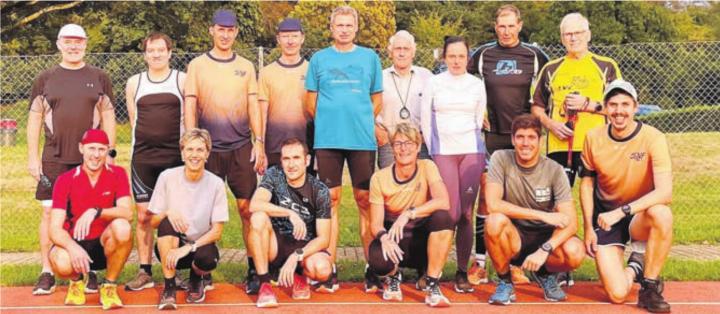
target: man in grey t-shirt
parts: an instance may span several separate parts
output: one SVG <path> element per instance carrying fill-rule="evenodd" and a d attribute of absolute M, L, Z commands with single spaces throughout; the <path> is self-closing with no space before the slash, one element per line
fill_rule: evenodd
<path fill-rule="evenodd" d="M 149 211 L 152 215 L 151 224 L 158 229 L 156 253 L 161 261 L 165 284 L 157 309 L 176 309 L 176 288 L 175 277 L 176 269 L 190 268 L 190 286 L 186 299 L 186 303 L 199 303 L 205 300 L 205 290 L 211 289 L 211 284 L 206 286 L 205 276 L 209 276 L 210 272 L 216 268 L 219 260 L 219 253 L 216 243 L 220 240 L 224 223 L 228 221 L 228 202 L 224 182 L 218 177 L 205 169 L 205 163 L 210 153 L 212 143 L 208 131 L 200 129 L 192 129 L 185 132 L 180 141 L 180 149 L 185 166 L 168 169 L 160 174 L 148 207 Z"/>
<path fill-rule="evenodd" d="M 581 240 L 575 236 L 577 229 L 577 220 L 568 180 L 564 173 L 562 166 L 552 160 L 540 155 L 539 149 L 541 134 L 541 125 L 538 119 L 529 114 L 523 114 L 514 119 L 512 125 L 512 142 L 515 150 L 499 150 L 491 158 L 485 195 L 488 206 L 489 215 L 485 224 L 485 234 L 489 253 L 499 277 L 495 293 L 488 299 L 491 304 L 506 305 L 515 300 L 514 288 L 510 276 L 510 263 L 530 271 L 536 282 L 543 288 L 545 299 L 549 301 L 561 301 L 567 297 L 557 284 L 557 272 L 570 271 L 580 266 L 585 253 L 584 246 Z"/>

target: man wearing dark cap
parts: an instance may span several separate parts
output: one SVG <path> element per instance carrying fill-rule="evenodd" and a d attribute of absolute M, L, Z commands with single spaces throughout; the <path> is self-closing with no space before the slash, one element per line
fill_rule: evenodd
<path fill-rule="evenodd" d="M 262 119 L 257 100 L 257 84 L 254 66 L 251 62 L 234 53 L 232 47 L 238 34 L 238 26 L 235 14 L 231 11 L 222 9 L 215 12 L 209 32 L 213 40 L 213 49 L 193 59 L 188 66 L 185 88 L 185 129 L 189 130 L 197 127 L 208 130 L 212 139 L 212 149 L 206 164 L 206 169 L 220 177 L 224 181 L 226 180 L 235 198 L 243 226 L 243 238 L 246 244 L 250 225 L 249 201 L 256 187 L 257 180 L 256 173 L 262 175 L 265 169 L 265 155 L 264 140 L 262 136 Z M 254 269 L 252 258 L 248 256 L 249 264 L 249 276 Z"/>
<path fill-rule="evenodd" d="M 584 237 L 588 254 L 595 258 L 597 270 L 604 289 L 612 303 L 624 303 L 632 290 L 633 281 L 641 283 L 637 306 L 652 312 L 670 312 L 670 306 L 662 296 L 663 286 L 659 276 L 671 248 L 673 229 L 673 215 L 669 205 L 672 198 L 672 164 L 665 135 L 653 127 L 634 120 L 638 107 L 637 91 L 629 82 L 619 79 L 610 83 L 605 90 L 603 98 L 609 124 L 588 131 L 583 148 L 580 193 L 585 228 Z M 622 261 L 625 247 L 629 240 L 632 249 L 626 268 Z"/>
<path fill-rule="evenodd" d="M 76 146 L 86 130 L 101 127 L 107 133 L 109 146 L 108 155 L 110 164 L 115 156 L 115 120 L 111 80 L 103 70 L 85 63 L 84 59 L 87 43 L 87 35 L 81 26 L 74 24 L 66 24 L 59 32 L 56 44 L 62 56 L 60 64 L 44 71 L 35 78 L 31 92 L 27 129 L 28 157 L 28 169 L 31 175 L 37 182 L 36 199 L 40 201 L 43 209 L 39 230 L 42 271 L 33 290 L 33 295 L 43 295 L 52 293 L 55 288 L 55 281 L 48 259 L 48 254 L 51 244 L 48 234 L 52 201 L 53 184 L 59 175 L 81 164 L 83 158 Z M 95 274 L 91 272 L 86 292 L 97 293 L 97 285 Z M 39 151 L 41 128 L 44 129 L 45 139 L 41 155 Z"/>
<path fill-rule="evenodd" d="M 83 160 L 82 164 L 60 175 L 55 183 L 53 194 L 49 233 L 52 244 L 49 254 L 49 260 L 53 271 L 62 278 L 69 279 L 69 287 L 65 301 L 66 305 L 85 305 L 85 296 L 86 284 L 82 279 L 93 270 L 107 269 L 105 281 L 100 287 L 100 299 L 103 309 L 118 308 L 124 306 L 117 293 L 117 280 L 132 249 L 131 227 L 129 222 L 132 218 L 128 179 L 124 169 L 107 163 L 110 142 L 106 132 L 96 129 L 90 129 L 84 133 L 78 147 Z"/>

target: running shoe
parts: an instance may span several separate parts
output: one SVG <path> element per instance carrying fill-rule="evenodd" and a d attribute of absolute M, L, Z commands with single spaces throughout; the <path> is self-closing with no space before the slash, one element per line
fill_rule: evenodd
<path fill-rule="evenodd" d="M 530 272 L 533 279 L 543 290 L 545 300 L 553 302 L 564 301 L 567 297 L 565 293 L 558 284 L 557 279 L 557 273 L 550 273 L 544 276 L 539 275 L 537 272 Z"/>
<path fill-rule="evenodd" d="M 196 281 L 190 280 L 190 288 L 187 293 L 186 298 L 186 303 L 202 303 L 205 299 L 205 292 L 206 290 L 204 284 L 205 281 L 201 278 Z"/>
<path fill-rule="evenodd" d="M 667 313 L 671 312 L 671 308 L 662 295 L 662 281 L 658 279 L 658 280 L 643 279 L 641 282 L 641 288 L 639 292 L 637 307 L 643 308 L 653 313 Z"/>
<path fill-rule="evenodd" d="M 324 282 L 318 282 L 315 287 L 315 291 L 317 292 L 324 293 L 332 293 L 336 292 L 339 288 L 339 282 L 337 276 L 337 271 L 334 270 L 332 273 L 330 278 Z"/>
<path fill-rule="evenodd" d="M 272 286 L 266 282 L 261 284 L 258 294 L 258 299 L 256 305 L 259 308 L 273 308 L 278 306 L 277 299 L 272 289 Z"/>
<path fill-rule="evenodd" d="M 158 310 L 177 310 L 176 297 L 176 288 L 171 288 L 166 286 L 163 291 L 158 306 Z"/>
<path fill-rule="evenodd" d="M 469 293 L 474 292 L 474 289 L 468 280 L 468 273 L 464 272 L 458 270 L 456 273 L 454 287 L 455 291 L 459 293 Z"/>
<path fill-rule="evenodd" d="M 253 273 L 248 275 L 246 283 L 246 294 L 251 295 L 257 295 L 260 289 L 260 282 L 254 272 Z"/>
<path fill-rule="evenodd" d="M 495 291 L 491 296 L 488 301 L 489 304 L 498 305 L 508 305 L 516 300 L 516 296 L 513 284 L 502 279 L 499 279 Z"/>
<path fill-rule="evenodd" d="M 401 289 L 402 275 L 400 271 L 397 271 L 396 274 L 387 276 L 386 279 L 386 284 L 388 286 L 384 288 L 383 293 L 383 299 L 389 301 L 395 301 L 402 302 L 402 291 Z"/>
<path fill-rule="evenodd" d="M 383 286 L 381 281 L 379 277 L 371 271 L 368 264 L 366 264 L 365 269 L 365 286 L 364 284 L 365 293 L 375 293 L 383 290 Z"/>
<path fill-rule="evenodd" d="M 32 292 L 33 295 L 48 295 L 54 292 L 56 287 L 55 277 L 49 272 L 42 272 L 38 278 L 38 280 Z"/>
<path fill-rule="evenodd" d="M 151 276 L 141 269 L 132 280 L 125 284 L 125 291 L 139 291 L 148 288 L 153 288 L 155 285 L 153 280 Z"/>
<path fill-rule="evenodd" d="M 415 286 L 416 289 L 420 291 L 427 291 L 428 287 L 428 280 L 426 276 L 424 275 L 420 275 L 420 276 L 417 280 Z"/>
<path fill-rule="evenodd" d="M 100 290 L 100 301 L 102 305 L 103 310 L 107 310 L 111 309 L 120 308 L 124 306 L 117 292 L 117 284 L 113 284 L 105 282 L 101 285 Z"/>
<path fill-rule="evenodd" d="M 292 298 L 298 300 L 304 300 L 309 299 L 311 294 L 310 287 L 308 284 L 307 278 L 305 276 L 294 273 L 294 280 L 292 290 Z"/>
<path fill-rule="evenodd" d="M 510 267 L 512 284 L 517 285 L 528 284 L 530 283 L 530 279 L 526 276 L 524 272 L 520 267 L 516 267 L 511 265 Z"/>
<path fill-rule="evenodd" d="M 86 301 L 85 294 L 85 282 L 81 279 L 76 281 L 70 280 L 69 283 L 67 294 L 64 301 L 65 305 L 84 305 Z"/>
<path fill-rule="evenodd" d="M 85 289 L 85 293 L 88 294 L 93 294 L 98 293 L 98 284 L 97 273 L 94 271 L 90 271 L 88 274 L 87 281 Z"/>
<path fill-rule="evenodd" d="M 449 307 L 450 303 L 448 299 L 442 294 L 440 287 L 439 282 L 435 281 L 430 281 L 429 279 L 428 284 L 427 294 L 425 298 L 425 302 L 428 306 L 433 307 Z"/>
<path fill-rule="evenodd" d="M 488 283 L 488 279 L 486 270 L 484 267 L 480 267 L 478 263 L 473 262 L 471 267 L 468 271 L 467 275 L 469 283 L 472 285 L 478 285 Z"/>

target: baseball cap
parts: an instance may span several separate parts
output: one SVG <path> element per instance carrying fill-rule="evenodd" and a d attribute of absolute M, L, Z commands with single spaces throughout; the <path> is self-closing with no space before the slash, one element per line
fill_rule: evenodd
<path fill-rule="evenodd" d="M 237 21 L 235 13 L 229 10 L 223 9 L 219 9 L 214 13 L 213 20 L 213 24 L 216 25 L 231 27 L 237 26 Z"/>
<path fill-rule="evenodd" d="M 97 143 L 107 145 L 109 145 L 109 139 L 107 135 L 103 130 L 99 129 L 88 129 L 84 134 L 81 140 L 81 144 L 86 145 L 84 144 Z"/>
<path fill-rule="evenodd" d="M 87 35 L 82 27 L 76 24 L 65 24 L 60 30 L 58 34 L 58 39 L 64 37 L 71 37 L 82 38 L 87 39 Z"/>
<path fill-rule="evenodd" d="M 297 31 L 304 32 L 301 23 L 299 19 L 291 18 L 286 18 L 278 25 L 277 32 L 288 32 Z"/>
<path fill-rule="evenodd" d="M 606 88 L 603 96 L 603 100 L 607 102 L 608 95 L 614 90 L 619 89 L 631 95 L 631 96 L 636 102 L 638 101 L 637 92 L 632 84 L 624 80 L 620 79 L 616 79 L 609 84 Z"/>

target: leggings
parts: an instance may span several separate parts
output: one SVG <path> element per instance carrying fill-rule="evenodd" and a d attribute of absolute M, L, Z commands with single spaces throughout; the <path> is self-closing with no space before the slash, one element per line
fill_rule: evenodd
<path fill-rule="evenodd" d="M 450 214 L 453 221 L 457 225 L 456 242 L 457 266 L 459 271 L 467 272 L 468 261 L 472 252 L 473 240 L 474 233 L 473 226 L 473 208 L 479 192 L 480 179 L 485 167 L 485 153 L 473 153 L 475 154 L 453 155 L 434 155 L 433 159 L 438 167 L 441 176 L 448 190 L 450 201 Z"/>

